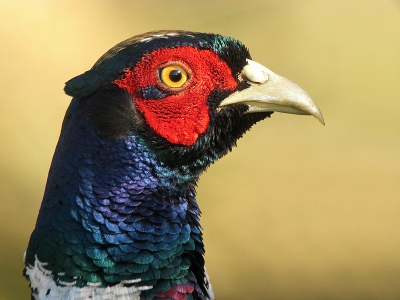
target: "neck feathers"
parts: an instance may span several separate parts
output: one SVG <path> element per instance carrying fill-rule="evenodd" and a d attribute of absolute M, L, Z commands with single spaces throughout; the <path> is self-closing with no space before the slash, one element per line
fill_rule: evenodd
<path fill-rule="evenodd" d="M 138 137 L 132 135 L 117 139 L 102 137 L 91 123 L 85 100 L 70 105 L 81 106 L 72 114 L 67 116 L 53 160 L 37 224 L 30 241 L 26 256 L 27 267 L 25 272 L 32 282 L 32 290 L 41 284 L 61 295 L 70 295 L 65 291 L 74 288 L 83 293 L 105 293 L 111 286 L 116 293 L 128 291 L 145 298 L 164 293 L 178 285 L 185 284 L 187 291 L 194 290 L 200 300 L 207 296 L 208 281 L 205 277 L 202 236 L 199 221 L 200 211 L 195 199 L 196 178 L 184 178 L 176 171 L 163 165 L 140 141 Z M 39 278 L 38 274 L 43 274 L 52 279 L 52 283 L 35 284 L 33 278 Z M 100 296 L 94 299 L 113 299 L 106 296 Z M 43 289 L 37 294 L 48 292 Z"/>

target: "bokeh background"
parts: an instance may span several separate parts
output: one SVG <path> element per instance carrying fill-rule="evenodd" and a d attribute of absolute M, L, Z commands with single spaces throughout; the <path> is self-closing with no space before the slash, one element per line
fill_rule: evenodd
<path fill-rule="evenodd" d="M 316 1 L 310 0 L 182 1 L 77 1 L 9 1 L 0 1 L 0 299 L 29 299 L 28 283 L 22 276 L 22 256 L 35 223 L 52 155 L 57 141 L 62 119 L 70 98 L 63 93 L 64 82 L 90 68 L 105 51 L 122 40 L 142 32 L 159 29 L 182 29 L 218 33 L 235 37 L 250 47 L 253 58 L 277 73 L 293 80 L 309 92 L 321 108 L 326 121 L 325 128 L 312 117 L 277 114 L 254 127 L 230 154 L 219 161 L 204 174 L 199 183 L 198 200 L 203 211 L 202 222 L 205 234 L 207 270 L 211 277 L 217 299 L 400 299 L 400 2 L 393 0 L 346 0 Z"/>

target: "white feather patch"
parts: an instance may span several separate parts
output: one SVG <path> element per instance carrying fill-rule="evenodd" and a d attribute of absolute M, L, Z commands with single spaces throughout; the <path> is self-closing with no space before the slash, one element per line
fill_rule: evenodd
<path fill-rule="evenodd" d="M 209 298 L 207 299 L 213 300 L 215 296 L 214 297 L 214 293 L 211 285 L 209 276 L 207 272 L 206 273 L 206 269 L 204 265 L 205 279 L 205 283 L 206 281 L 208 283 L 208 287 L 207 291 L 209 295 Z"/>
<path fill-rule="evenodd" d="M 163 34 L 158 34 L 145 38 L 144 38 L 139 42 L 144 43 L 146 43 L 155 39 L 166 38 L 170 37 L 171 36 L 176 36 L 180 34 L 173 32 L 169 32 L 171 33 Z"/>
<path fill-rule="evenodd" d="M 94 300 L 112 300 L 116 299 L 121 300 L 139 300 L 140 298 L 141 291 L 151 289 L 153 286 L 143 286 L 139 287 L 131 286 L 129 287 L 124 285 L 140 282 L 140 279 L 123 281 L 119 284 L 105 288 L 98 287 L 102 283 L 88 283 L 88 286 L 80 288 L 74 286 L 75 282 L 69 283 L 62 283 L 66 286 L 57 286 L 50 271 L 45 269 L 46 263 L 40 262 L 35 256 L 35 264 L 26 266 L 26 274 L 29 278 L 34 299 L 39 300 L 85 300 L 89 299 Z"/>

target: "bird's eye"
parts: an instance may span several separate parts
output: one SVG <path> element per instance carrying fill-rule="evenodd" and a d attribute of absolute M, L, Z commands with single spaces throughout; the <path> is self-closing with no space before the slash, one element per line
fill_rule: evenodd
<path fill-rule="evenodd" d="M 176 65 L 168 65 L 170 66 L 166 66 L 161 69 L 159 75 L 162 82 L 164 84 L 168 87 L 173 88 L 179 88 L 183 86 L 187 81 L 188 79 L 188 75 L 186 71 L 181 67 Z"/>

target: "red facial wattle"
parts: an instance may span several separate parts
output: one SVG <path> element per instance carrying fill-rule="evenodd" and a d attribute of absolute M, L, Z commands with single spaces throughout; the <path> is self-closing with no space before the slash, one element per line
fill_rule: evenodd
<path fill-rule="evenodd" d="M 131 69 L 126 70 L 120 79 L 114 81 L 118 86 L 127 90 L 133 98 L 136 106 L 143 115 L 148 125 L 158 134 L 171 143 L 187 146 L 193 145 L 201 134 L 205 133 L 210 120 L 207 100 L 211 92 L 215 90 L 234 90 L 238 85 L 228 65 L 211 50 L 201 50 L 188 46 L 182 46 L 175 48 L 162 48 L 149 53 Z M 186 70 L 188 77 L 188 81 L 179 88 L 171 88 L 161 82 L 159 74 L 160 69 L 171 64 L 175 64 Z M 145 98 L 141 91 L 152 86 L 166 95 L 157 99 Z"/>

